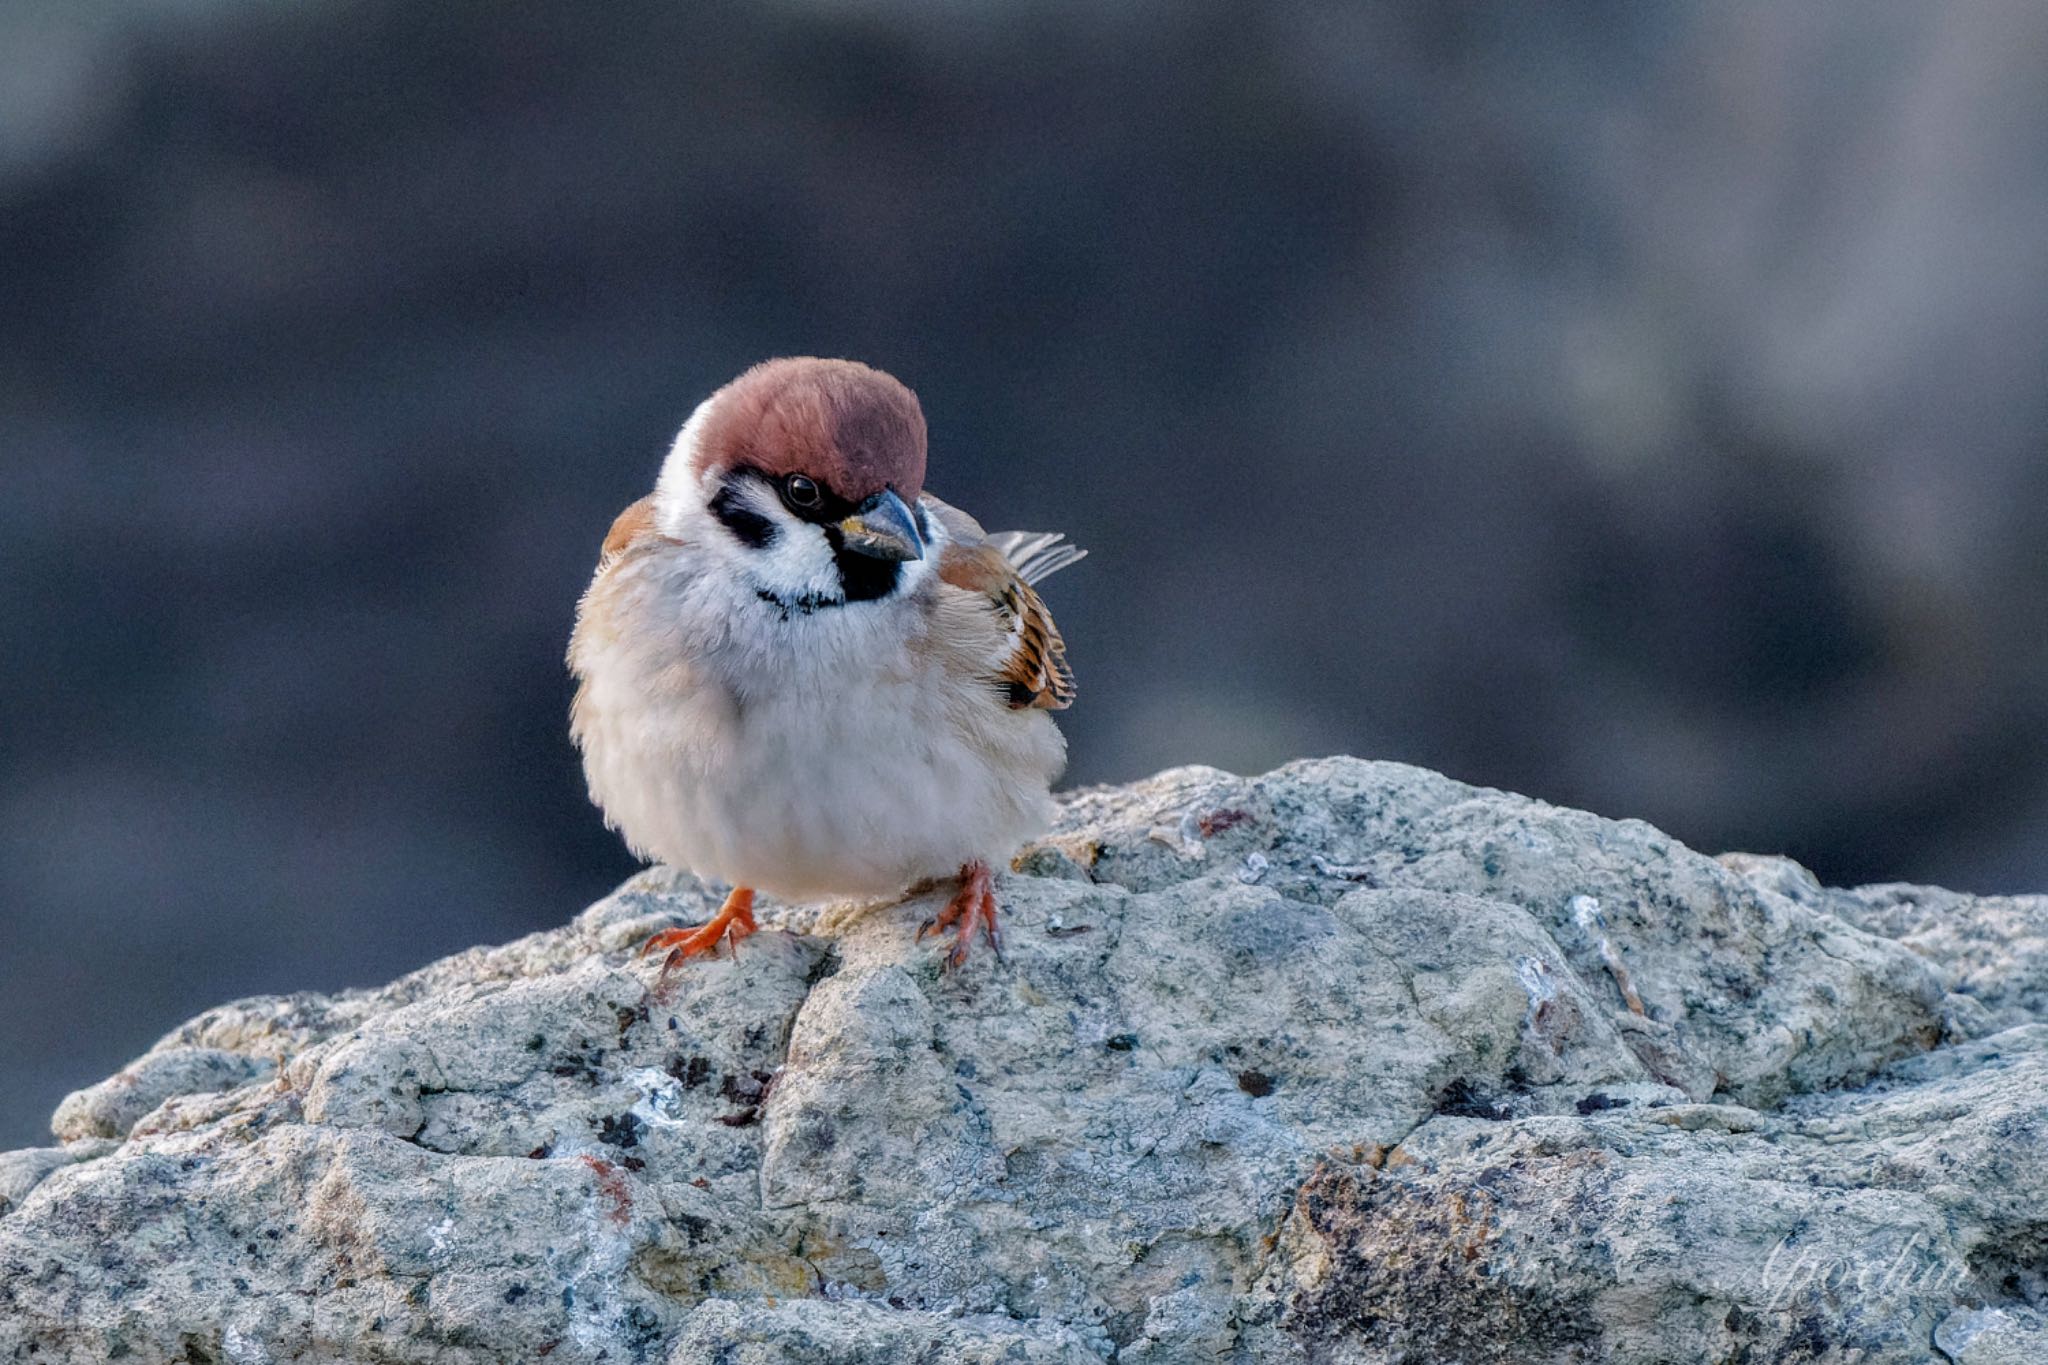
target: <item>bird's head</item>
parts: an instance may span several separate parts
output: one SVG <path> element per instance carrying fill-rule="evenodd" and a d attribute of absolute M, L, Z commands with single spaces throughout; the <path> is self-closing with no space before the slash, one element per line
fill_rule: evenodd
<path fill-rule="evenodd" d="M 923 573 L 931 528 L 919 501 L 926 463 L 926 426 L 913 391 L 883 372 L 850 361 L 800 357 L 767 361 L 745 372 L 699 406 L 668 455 L 657 490 L 656 517 L 669 534 L 708 545 L 750 579 L 761 597 L 802 612 L 898 596 Z"/>

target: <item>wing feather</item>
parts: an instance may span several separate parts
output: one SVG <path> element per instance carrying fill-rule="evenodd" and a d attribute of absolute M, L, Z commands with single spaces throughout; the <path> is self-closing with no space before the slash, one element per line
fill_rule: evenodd
<path fill-rule="evenodd" d="M 601 547 L 598 572 L 603 572 L 630 551 L 645 543 L 661 539 L 655 529 L 655 498 L 651 494 L 638 500 L 623 510 L 613 522 Z"/>
<path fill-rule="evenodd" d="M 1033 585 L 1086 557 L 1087 551 L 1066 541 L 1063 533 L 1009 531 L 989 535 L 986 542 L 1005 556 L 1027 584 Z"/>
<path fill-rule="evenodd" d="M 939 578 L 948 586 L 977 595 L 1003 632 L 1001 644 L 986 676 L 1013 709 L 1065 709 L 1077 694 L 1063 639 L 1033 584 L 1084 555 L 1057 533 L 1006 532 L 987 536 L 973 519 L 927 494 L 924 501 L 949 534 L 939 559 Z"/>

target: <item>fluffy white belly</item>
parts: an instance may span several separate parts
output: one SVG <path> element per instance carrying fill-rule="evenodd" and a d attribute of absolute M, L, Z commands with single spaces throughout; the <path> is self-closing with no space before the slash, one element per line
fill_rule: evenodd
<path fill-rule="evenodd" d="M 796 901 L 891 896 L 918 880 L 949 875 L 976 858 L 1001 864 L 1051 822 L 1049 786 L 1064 762 L 1064 742 L 1044 711 L 1008 711 L 934 671 L 887 678 L 838 678 L 739 699 L 726 688 L 699 682 L 650 699 L 644 686 L 612 687 L 602 664 L 592 669 L 580 727 L 592 794 L 635 851 L 702 876 Z"/>

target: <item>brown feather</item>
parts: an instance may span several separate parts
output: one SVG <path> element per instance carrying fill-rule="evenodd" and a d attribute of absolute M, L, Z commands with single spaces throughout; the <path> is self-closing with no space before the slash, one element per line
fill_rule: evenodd
<path fill-rule="evenodd" d="M 600 574 L 631 552 L 658 544 L 674 545 L 680 543 L 673 538 L 660 534 L 656 528 L 655 496 L 651 494 L 626 507 L 614 520 L 603 542 L 597 569 Z"/>
<path fill-rule="evenodd" d="M 601 551 L 600 562 L 613 560 L 625 551 L 630 544 L 653 529 L 655 516 L 654 497 L 650 494 L 633 503 L 620 512 L 613 522 L 604 540 Z"/>
<path fill-rule="evenodd" d="M 989 681 L 1003 690 L 1012 709 L 1063 709 L 1072 704 L 1076 693 L 1062 638 L 1043 601 L 999 550 L 985 543 L 948 544 L 939 558 L 939 579 L 950 586 L 982 595 L 1012 642 L 989 674 Z"/>
<path fill-rule="evenodd" d="M 654 495 L 645 496 L 627 507 L 615 518 L 603 542 L 592 581 L 577 605 L 577 620 L 570 648 L 571 667 L 583 676 L 575 660 L 584 640 L 610 640 L 616 636 L 616 611 L 607 606 L 618 590 L 617 577 L 610 572 L 622 561 L 654 547 L 680 543 L 656 530 Z M 584 686 L 580 684 L 571 716 L 582 716 Z"/>

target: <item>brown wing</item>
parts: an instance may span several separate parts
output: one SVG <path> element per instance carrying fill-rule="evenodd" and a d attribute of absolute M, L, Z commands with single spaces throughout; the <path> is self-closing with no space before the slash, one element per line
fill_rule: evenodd
<path fill-rule="evenodd" d="M 583 650 L 616 637 L 618 617 L 616 594 L 620 591 L 620 576 L 613 572 L 619 565 L 656 547 L 678 544 L 656 530 L 654 497 L 649 495 L 626 507 L 614 520 L 604 540 L 591 582 L 579 600 L 569 653 L 570 666 L 580 679 L 584 673 L 578 659 Z M 581 710 L 582 691 L 579 687 L 577 710 Z"/>
<path fill-rule="evenodd" d="M 599 563 L 600 572 L 615 561 L 638 540 L 653 533 L 655 521 L 655 497 L 651 494 L 629 505 L 615 518 L 602 545 Z"/>
<path fill-rule="evenodd" d="M 981 596 L 1004 633 L 1004 642 L 987 675 L 1013 709 L 1065 709 L 1075 699 L 1075 687 L 1062 638 L 1046 606 L 1005 549 L 1018 543 L 1016 532 L 987 538 L 973 519 L 926 494 L 925 505 L 943 522 L 953 540 L 941 551 L 938 568 L 942 583 Z M 1042 538 L 1032 537 L 1029 542 L 1039 553 L 1045 548 Z"/>

